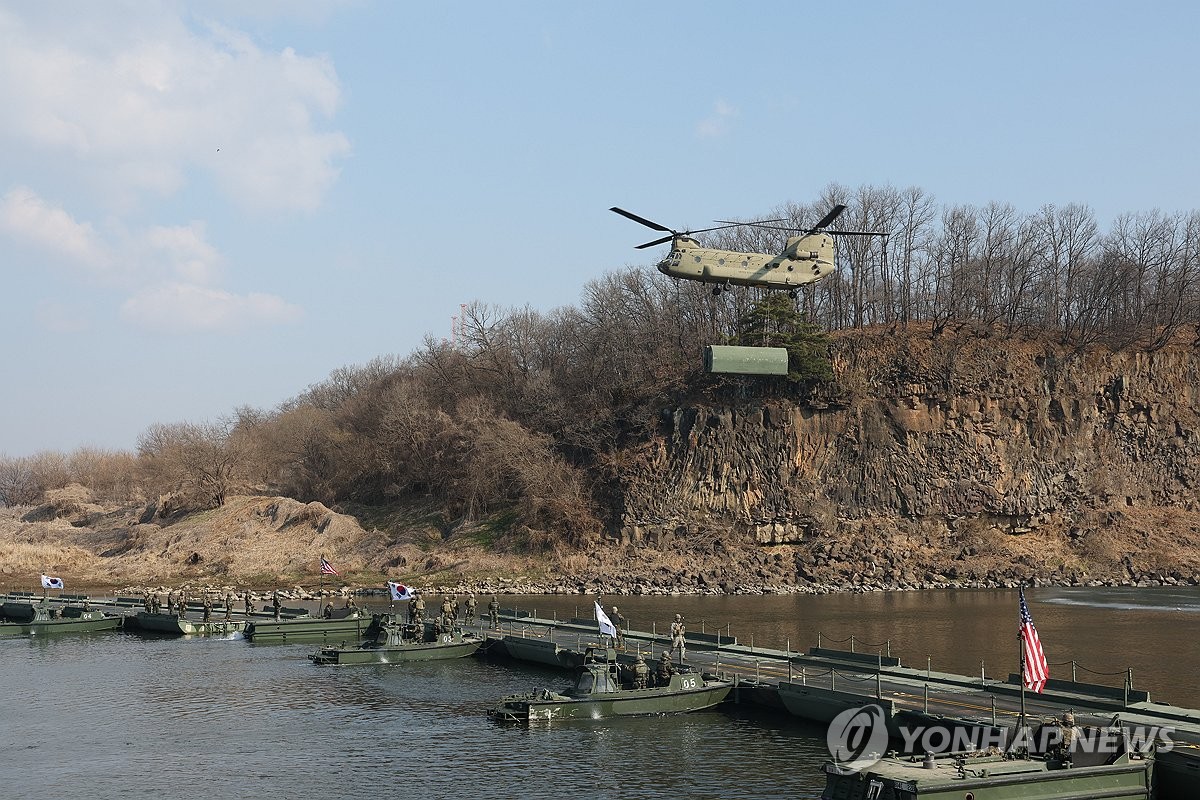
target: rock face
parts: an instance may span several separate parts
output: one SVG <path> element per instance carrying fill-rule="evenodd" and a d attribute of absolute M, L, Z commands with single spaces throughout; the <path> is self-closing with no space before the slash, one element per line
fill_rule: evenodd
<path fill-rule="evenodd" d="M 657 548 L 717 536 L 767 547 L 786 545 L 802 547 L 800 570 L 822 558 L 818 548 L 852 540 L 866 554 L 890 556 L 899 565 L 914 548 L 929 547 L 934 567 L 961 557 L 962 548 L 1005 550 L 1002 542 L 1035 532 L 1061 562 L 1057 569 L 1081 575 L 1099 570 L 1113 553 L 1095 552 L 1106 531 L 1124 535 L 1146 525 L 1160 529 L 1162 513 L 1171 517 L 1179 545 L 1172 554 L 1167 543 L 1132 542 L 1121 557 L 1150 569 L 1176 559 L 1190 576 L 1200 569 L 1200 558 L 1184 552 L 1196 534 L 1200 479 L 1200 419 L 1195 402 L 1200 380 L 1200 355 L 1184 346 L 1155 352 L 1076 352 L 1044 344 L 976 337 L 857 336 L 836 343 L 833 359 L 840 386 L 853 388 L 832 407 L 777 400 L 720 407 L 695 405 L 662 411 L 658 434 L 641 447 L 637 466 L 624 472 L 613 537 L 623 543 Z M 1016 574 L 1041 573 L 1046 563 L 1017 568 Z M 889 570 L 901 582 L 903 568 Z"/>

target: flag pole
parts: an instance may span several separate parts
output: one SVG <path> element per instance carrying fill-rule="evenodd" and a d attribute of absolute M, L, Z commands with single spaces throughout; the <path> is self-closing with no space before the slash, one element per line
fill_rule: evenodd
<path fill-rule="evenodd" d="M 1025 642 L 1023 636 L 1019 636 L 1020 660 L 1020 681 L 1021 685 L 1020 696 L 1020 724 L 1024 727 L 1026 714 L 1026 690 L 1025 686 L 1026 682 L 1026 659 Z"/>
<path fill-rule="evenodd" d="M 1020 707 L 1018 722 L 1018 739 L 1023 742 L 1025 741 L 1027 727 L 1026 708 L 1026 677 L 1027 667 L 1025 635 L 1022 629 L 1023 621 L 1022 616 L 1019 612 L 1019 626 L 1018 630 L 1019 648 L 1019 657 Z M 1024 584 L 1022 583 L 1019 589 L 1021 599 L 1023 603 L 1023 592 Z"/>

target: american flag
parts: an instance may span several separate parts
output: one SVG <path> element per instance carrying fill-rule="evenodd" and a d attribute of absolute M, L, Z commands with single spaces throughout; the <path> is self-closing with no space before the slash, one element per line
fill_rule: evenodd
<path fill-rule="evenodd" d="M 320 572 L 323 574 L 339 575 L 336 569 L 323 556 L 320 560 Z"/>
<path fill-rule="evenodd" d="M 1048 678 L 1048 666 L 1044 652 L 1025 599 L 1023 587 L 1019 590 L 1020 602 L 1020 621 L 1019 636 L 1023 643 L 1022 654 L 1022 679 L 1024 687 L 1038 693 L 1042 692 Z"/>

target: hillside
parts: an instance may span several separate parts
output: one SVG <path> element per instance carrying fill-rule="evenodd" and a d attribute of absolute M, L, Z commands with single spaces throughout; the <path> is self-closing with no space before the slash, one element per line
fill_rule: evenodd
<path fill-rule="evenodd" d="M 608 463 L 588 468 L 603 532 L 570 542 L 552 530 L 533 531 L 503 511 L 453 523 L 416 501 L 334 507 L 280 497 L 233 496 L 219 509 L 179 514 L 165 501 L 122 506 L 96 505 L 82 486 L 58 490 L 35 508 L 5 509 L 0 518 L 3 581 L 13 587 L 44 571 L 64 574 L 76 585 L 208 581 L 238 584 L 317 583 L 315 566 L 321 554 L 335 562 L 349 581 L 375 585 L 387 577 L 420 583 L 554 591 L 798 591 L 1010 584 L 1022 580 L 1072 584 L 1095 582 L 1200 583 L 1200 418 L 1194 402 L 1200 367 L 1194 348 L 1182 343 L 1153 352 L 1086 350 L 966 328 L 935 337 L 927 331 L 858 333 L 836 337 L 831 350 L 836 382 L 814 397 L 790 398 L 785 388 L 750 383 L 694 386 L 640 421 Z"/>

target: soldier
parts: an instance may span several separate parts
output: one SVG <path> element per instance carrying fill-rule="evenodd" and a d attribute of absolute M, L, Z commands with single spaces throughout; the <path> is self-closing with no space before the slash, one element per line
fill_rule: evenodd
<path fill-rule="evenodd" d="M 499 629 L 499 621 L 498 616 L 500 607 L 497 597 L 493 595 L 488 605 L 489 616 L 492 629 Z"/>
<path fill-rule="evenodd" d="M 327 619 L 331 619 L 333 614 L 334 610 L 332 602 L 327 601 L 326 605 L 324 606 L 323 613 L 323 618 Z"/>
<path fill-rule="evenodd" d="M 202 610 L 202 620 L 206 623 L 211 621 L 213 606 L 210 596 L 206 594 L 203 599 Z"/>
<path fill-rule="evenodd" d="M 224 605 L 225 609 L 224 614 L 224 619 L 227 623 L 231 620 L 233 599 L 232 594 L 227 592 L 224 599 Z"/>
<path fill-rule="evenodd" d="M 477 602 L 473 593 L 468 595 L 465 605 L 465 617 L 468 624 L 475 622 L 477 611 Z"/>
<path fill-rule="evenodd" d="M 649 676 L 649 668 L 644 659 L 643 655 L 639 652 L 634 667 L 634 673 L 633 688 L 638 689 L 643 689 L 647 688 Z"/>
<path fill-rule="evenodd" d="M 1080 730 L 1075 725 L 1075 718 L 1072 710 L 1067 710 L 1064 714 L 1061 722 L 1062 736 L 1062 748 L 1065 753 L 1069 755 Z"/>
<path fill-rule="evenodd" d="M 182 589 L 178 597 L 177 610 L 177 616 L 181 619 L 185 618 L 186 610 L 186 596 Z"/>
<path fill-rule="evenodd" d="M 442 615 L 446 616 L 450 616 L 454 610 L 449 596 L 444 596 L 441 608 Z"/>
<path fill-rule="evenodd" d="M 247 589 L 244 593 L 244 607 L 246 616 L 252 615 L 255 611 L 255 607 L 251 596 L 251 592 Z"/>
<path fill-rule="evenodd" d="M 345 604 L 345 608 L 353 610 L 358 609 L 355 601 L 353 595 L 349 595 L 347 599 Z"/>
<path fill-rule="evenodd" d="M 664 650 L 661 655 L 657 668 L 657 685 L 662 686 L 668 685 L 671 677 L 675 672 L 670 655 L 670 651 Z"/>
<path fill-rule="evenodd" d="M 454 621 L 458 621 L 460 604 L 456 594 L 451 599 L 451 609 L 450 618 Z"/>
<path fill-rule="evenodd" d="M 414 593 L 408 602 L 408 622 L 411 626 L 416 621 L 416 613 L 417 595 Z"/>
<path fill-rule="evenodd" d="M 686 657 L 685 636 L 686 630 L 682 615 L 676 614 L 674 620 L 671 624 L 670 629 L 672 640 L 672 650 L 678 649 L 680 662 L 684 661 Z"/>
<path fill-rule="evenodd" d="M 423 624 L 424 616 L 426 605 L 422 595 L 418 592 L 415 593 L 414 623 L 419 625 Z"/>
<path fill-rule="evenodd" d="M 152 606 L 151 597 L 149 591 L 144 591 L 143 602 L 144 608 L 146 613 L 152 613 Z"/>
<path fill-rule="evenodd" d="M 272 604 L 274 617 L 277 621 L 281 619 L 281 604 L 278 591 L 276 590 L 273 594 Z"/>
<path fill-rule="evenodd" d="M 626 626 L 626 620 L 619 612 L 617 606 L 612 606 L 611 609 L 610 621 L 612 622 L 616 632 L 614 645 L 619 648 L 625 647 L 624 631 Z"/>
<path fill-rule="evenodd" d="M 165 607 L 165 613 L 171 614 L 175 606 L 175 600 L 173 591 L 168 591 Z M 163 607 L 156 591 L 154 597 L 155 613 L 163 612 Z"/>

